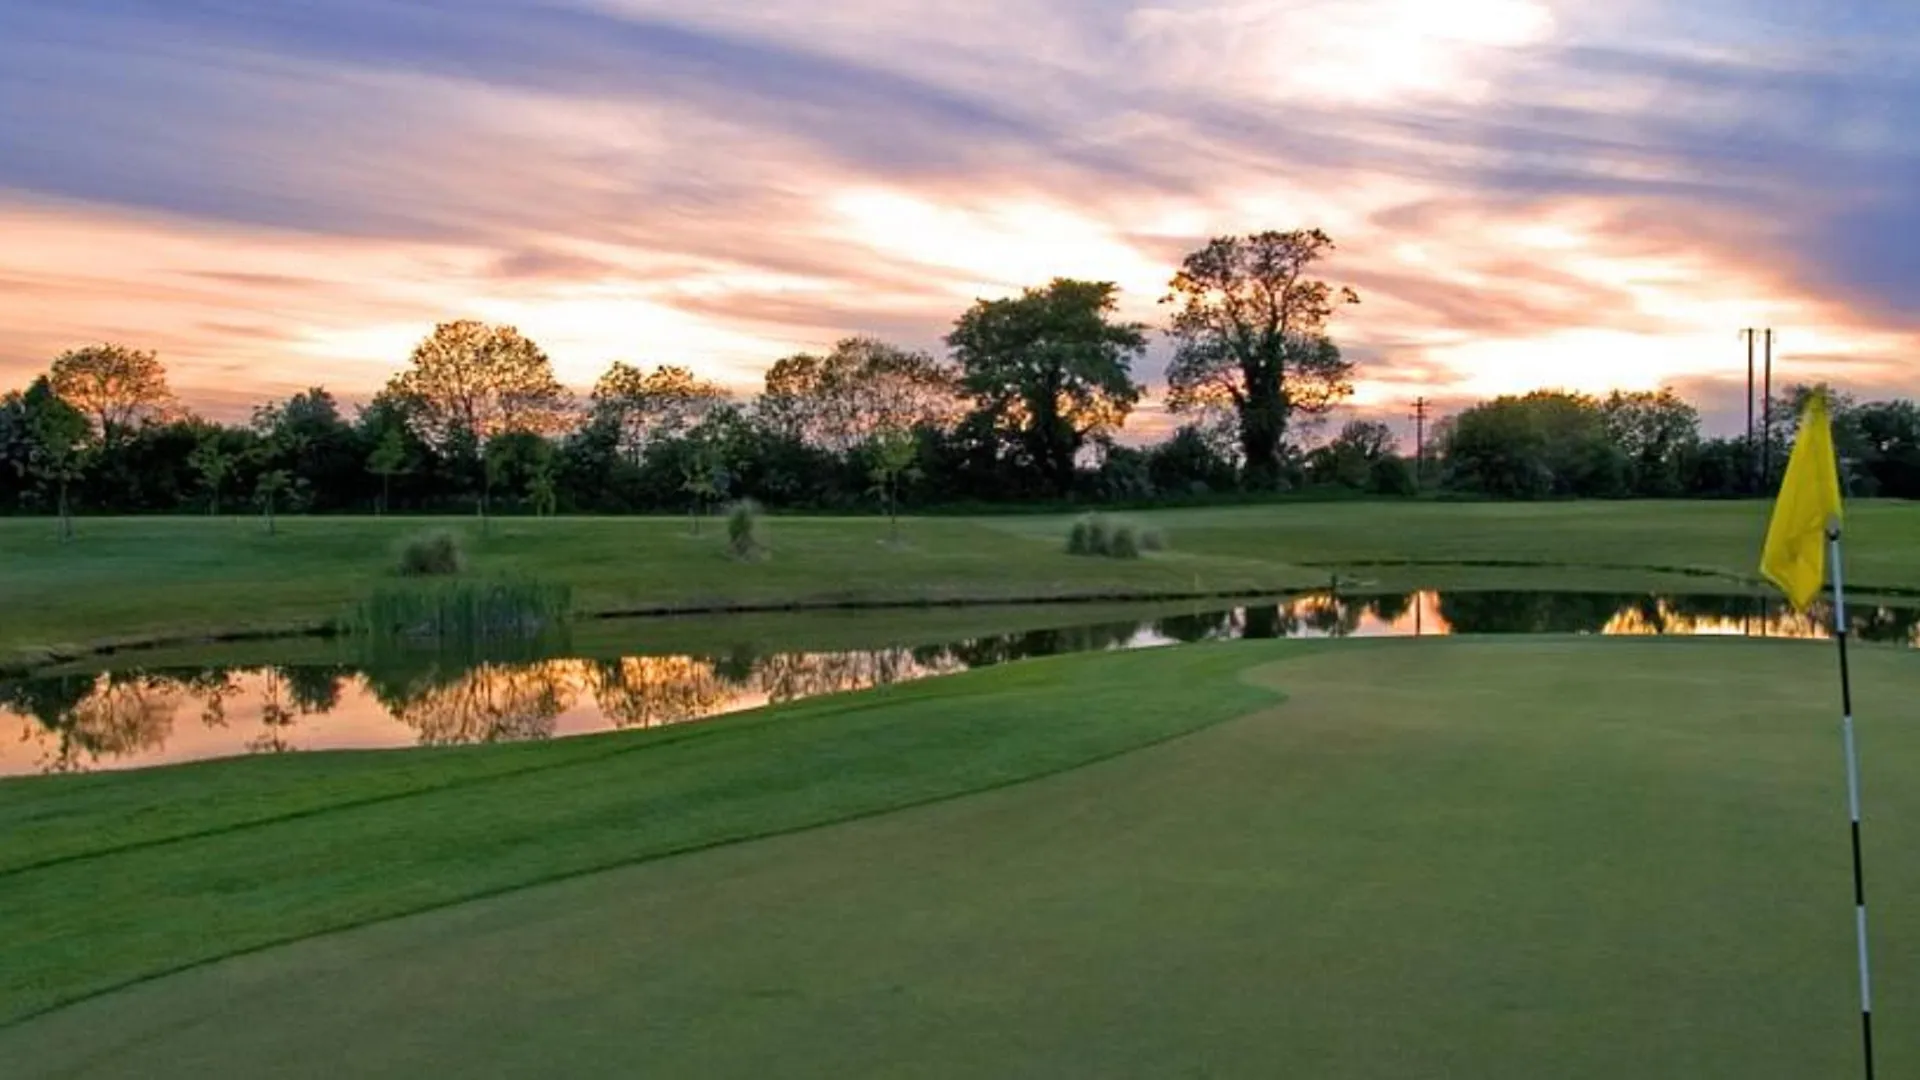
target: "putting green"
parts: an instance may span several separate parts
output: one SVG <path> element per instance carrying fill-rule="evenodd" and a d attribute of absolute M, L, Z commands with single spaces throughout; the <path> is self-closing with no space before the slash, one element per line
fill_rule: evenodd
<path fill-rule="evenodd" d="M 1287 699 L 1149 748 L 1033 781 L 862 820 L 609 870 L 274 948 L 158 978 L 0 1029 L 8 1076 L 413 1075 L 1102 1075 L 1806 1078 L 1851 1075 L 1857 1057 L 1849 877 L 1830 647 L 1796 643 L 1462 639 L 1301 649 L 1271 642 L 1018 666 L 1057 675 L 1104 663 L 1168 698 L 1201 701 L 1235 682 L 1231 668 L 1180 685 L 1197 658 L 1224 659 Z M 1884 1076 L 1920 1067 L 1917 892 L 1920 735 L 1902 711 L 1920 688 L 1920 655 L 1863 649 L 1855 665 L 1864 754 Z M 979 709 L 1018 711 L 1022 700 L 984 679 Z M 403 880 L 405 868 L 368 863 L 359 872 Z M 83 863 L 103 882 L 121 855 Z"/>

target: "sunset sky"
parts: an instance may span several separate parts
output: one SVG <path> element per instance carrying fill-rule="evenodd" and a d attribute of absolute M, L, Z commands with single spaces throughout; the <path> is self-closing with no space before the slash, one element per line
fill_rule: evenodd
<path fill-rule="evenodd" d="M 1342 245 L 1326 274 L 1362 292 L 1335 334 L 1362 366 L 1356 406 L 1397 421 L 1416 394 L 1448 401 L 1539 386 L 1680 388 L 1725 431 L 1745 389 L 1741 326 L 1777 328 L 1780 382 L 1824 377 L 1861 394 L 1920 393 L 1920 4 L 1851 0 L 1053 0 L 0 0 L 0 388 L 21 384 L 62 349 L 105 338 L 159 350 L 183 399 L 217 417 L 317 382 L 354 399 L 380 386 L 437 320 L 467 316 L 515 323 L 547 348 L 563 380 L 584 389 L 611 360 L 681 364 L 748 392 L 777 357 L 863 332 L 930 349 L 969 302 L 1063 275 L 1117 280 L 1131 316 L 1159 324 L 1158 299 L 1180 256 L 1214 233 L 1321 226 Z M 1143 374 L 1155 383 L 1167 351 L 1159 343 Z"/>

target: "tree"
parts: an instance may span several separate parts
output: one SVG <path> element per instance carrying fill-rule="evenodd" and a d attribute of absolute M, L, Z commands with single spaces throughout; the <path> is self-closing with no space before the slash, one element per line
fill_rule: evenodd
<path fill-rule="evenodd" d="M 1170 439 L 1149 449 L 1147 457 L 1148 474 L 1155 489 L 1163 493 L 1186 495 L 1231 490 L 1236 483 L 1237 469 L 1224 448 L 1202 428 L 1189 424 L 1178 429 Z"/>
<path fill-rule="evenodd" d="M 141 351 L 114 344 L 102 344 L 65 352 L 52 363 L 49 380 L 56 394 L 94 421 L 104 444 L 115 445 L 137 421 L 163 417 L 173 406 L 173 395 L 167 384 L 165 369 L 153 351 Z"/>
<path fill-rule="evenodd" d="M 1669 388 L 1656 393 L 1614 391 L 1602 405 L 1607 435 L 1625 457 L 1630 473 L 1630 484 L 1635 494 L 1659 497 L 1677 496 L 1684 491 L 1686 465 L 1696 451 L 1700 440 L 1700 418 L 1697 410 L 1682 400 Z"/>
<path fill-rule="evenodd" d="M 1853 395 L 1838 391 L 1825 382 L 1814 384 L 1796 384 L 1787 388 L 1774 399 L 1768 414 L 1771 420 L 1771 475 L 1761 477 L 1761 490 L 1770 494 L 1776 489 L 1790 456 L 1792 446 L 1797 437 L 1799 422 L 1809 398 L 1816 394 L 1824 395 L 1828 404 L 1833 442 L 1840 469 L 1840 479 L 1845 493 L 1857 496 L 1876 495 L 1875 478 L 1867 466 L 1872 455 L 1868 438 L 1860 423 L 1862 407 Z M 1761 468 L 1762 462 L 1753 462 L 1753 467 Z"/>
<path fill-rule="evenodd" d="M 899 544 L 898 517 L 898 492 L 901 481 L 915 474 L 919 443 L 911 431 L 897 429 L 881 433 L 875 440 L 873 446 L 873 464 L 871 472 L 876 492 L 881 495 L 888 514 L 890 527 L 890 543 Z"/>
<path fill-rule="evenodd" d="M 276 514 L 277 505 L 281 497 L 295 488 L 295 482 L 291 473 L 284 469 L 268 469 L 261 473 L 256 483 L 255 497 L 262 509 L 266 530 L 270 536 L 277 535 Z"/>
<path fill-rule="evenodd" d="M 376 509 L 383 515 L 394 507 L 396 477 L 421 476 L 430 482 L 440 462 L 439 455 L 416 434 L 411 419 L 412 404 L 390 390 L 383 390 L 358 411 L 354 424 L 354 443 L 364 454 L 362 465 L 366 472 L 380 478 L 380 489 L 375 498 Z"/>
<path fill-rule="evenodd" d="M 1878 494 L 1884 497 L 1912 499 L 1920 496 L 1920 406 L 1909 400 L 1868 402 L 1854 410 L 1851 419 L 1858 430 L 1865 456 L 1861 467 L 1872 479 Z"/>
<path fill-rule="evenodd" d="M 1626 493 L 1627 459 L 1608 434 L 1606 415 L 1600 403 L 1587 395 L 1538 390 L 1524 396 L 1504 396 L 1476 405 L 1451 418 L 1446 430 L 1445 458 L 1451 487 L 1514 499 L 1554 496 L 1614 497 Z"/>
<path fill-rule="evenodd" d="M 280 451 L 279 464 L 302 481 L 311 508 L 321 509 L 357 509 L 364 505 L 362 493 L 368 450 L 358 431 L 342 417 L 336 398 L 322 387 L 315 386 L 281 401 L 270 402 L 255 412 L 254 428 Z"/>
<path fill-rule="evenodd" d="M 90 426 L 86 416 L 57 393 L 47 376 L 35 380 L 20 398 L 19 410 L 27 442 L 23 469 L 43 489 L 51 487 L 54 492 L 62 543 L 73 538 L 70 495 L 71 486 L 85 475 L 93 449 L 89 442 Z"/>
<path fill-rule="evenodd" d="M 1323 231 L 1312 230 L 1220 237 L 1186 257 L 1163 302 L 1177 305 L 1170 332 L 1177 346 L 1168 373 L 1170 408 L 1183 413 L 1228 402 L 1238 417 L 1248 486 L 1274 487 L 1280 474 L 1282 444 L 1294 413 L 1322 414 L 1352 393 L 1352 366 L 1325 332 L 1338 304 L 1359 303 L 1357 293 L 1307 276 L 1312 265 L 1333 251 L 1333 242 Z"/>
<path fill-rule="evenodd" d="M 538 517 L 550 517 L 556 512 L 557 504 L 556 472 L 557 468 L 554 454 L 550 452 L 536 462 L 526 481 L 526 492 L 529 503 Z"/>
<path fill-rule="evenodd" d="M 693 534 L 700 535 L 701 518 L 710 502 L 718 499 L 722 494 L 722 478 L 723 472 L 716 455 L 706 448 L 700 448 L 684 468 L 682 490 L 692 496 L 690 504 L 690 516 Z"/>
<path fill-rule="evenodd" d="M 379 477 L 382 483 L 380 498 L 376 508 L 377 515 L 384 515 L 390 503 L 392 477 L 411 471 L 404 438 L 400 430 L 389 428 L 383 434 L 367 461 L 368 471 Z"/>
<path fill-rule="evenodd" d="M 526 496 L 536 512 L 545 515 L 544 502 L 534 496 L 541 490 L 552 497 L 556 450 L 548 439 L 532 433 L 518 432 L 499 435 L 488 442 L 485 453 L 486 472 L 483 504 L 490 507 L 492 492 L 496 490 L 518 490 Z"/>
<path fill-rule="evenodd" d="M 1376 464 L 1395 457 L 1395 439 L 1388 425 L 1374 421 L 1353 420 L 1347 423 L 1335 438 L 1308 454 L 1307 468 L 1309 476 L 1315 482 L 1342 486 L 1357 490 L 1372 489 Z"/>
<path fill-rule="evenodd" d="M 631 461 L 637 463 L 649 441 L 680 436 L 692 429 L 712 408 L 727 401 L 727 393 L 716 384 L 698 378 L 687 368 L 663 365 L 644 375 L 638 368 L 616 361 L 596 384 L 591 400 L 592 416 L 612 422 L 620 432 L 620 445 Z"/>
<path fill-rule="evenodd" d="M 768 372 L 755 410 L 762 424 L 785 438 L 841 454 L 850 451 L 887 432 L 951 427 L 961 412 L 959 377 L 952 367 L 923 352 L 906 350 L 870 337 L 842 339 L 826 357 L 801 354 L 779 360 Z"/>
<path fill-rule="evenodd" d="M 232 475 L 238 462 L 235 456 L 227 452 L 222 445 L 222 429 L 216 426 L 209 426 L 200 433 L 199 439 L 189 457 L 189 464 L 197 475 L 208 496 L 208 514 L 218 516 L 220 509 L 220 496 L 225 481 Z"/>
<path fill-rule="evenodd" d="M 569 395 L 555 377 L 548 355 L 514 328 L 464 320 L 439 325 L 412 353 L 410 367 L 389 382 L 388 392 L 407 403 L 409 418 L 419 436 L 437 450 L 446 447 L 462 430 L 482 444 L 495 435 L 516 431 L 552 433 L 562 429 L 569 407 Z"/>
<path fill-rule="evenodd" d="M 1143 325 L 1115 321 L 1117 285 L 1059 278 L 1043 288 L 1029 288 L 1016 298 L 979 301 L 959 319 L 947 341 L 962 369 L 962 384 L 975 403 L 976 411 L 992 418 L 1057 494 L 1072 490 L 1077 456 L 1090 435 L 1119 428 L 1143 392 L 1131 377 L 1131 363 L 1146 351 Z"/>

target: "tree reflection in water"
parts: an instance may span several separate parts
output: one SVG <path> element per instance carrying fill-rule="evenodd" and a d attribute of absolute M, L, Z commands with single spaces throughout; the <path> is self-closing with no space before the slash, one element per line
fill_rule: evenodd
<path fill-rule="evenodd" d="M 580 666 L 579 662 L 562 660 L 520 665 L 483 664 L 463 676 L 442 685 L 433 685 L 393 709 L 394 717 L 417 732 L 420 746 L 445 746 L 545 739 L 553 736 L 555 719 L 572 706 L 576 692 L 573 676 Z"/>
<path fill-rule="evenodd" d="M 641 656 L 594 662 L 590 668 L 592 693 L 599 708 L 614 727 L 622 729 L 664 726 L 713 715 L 738 694 L 731 679 L 722 676 L 715 662 L 692 657 L 662 657 Z"/>
<path fill-rule="evenodd" d="M 522 653 L 494 656 L 405 652 L 363 656 L 357 664 L 211 667 L 69 675 L 0 682 L 0 722 L 17 722 L 23 735 L 12 745 L 0 740 L 0 773 L 67 772 L 245 753 L 281 753 L 307 746 L 451 745 L 543 739 L 586 731 L 654 727 L 701 719 L 731 710 L 849 691 L 1046 655 L 1173 643 L 1258 638 L 1475 633 L 1738 634 L 1822 638 L 1830 633 L 1825 610 L 1792 614 L 1775 601 L 1749 597 L 1486 591 L 1352 596 L 1317 595 L 1228 609 L 971 638 L 953 642 L 834 652 L 760 652 L 745 644 L 708 656 L 633 656 L 599 659 L 543 659 Z M 1866 641 L 1920 645 L 1920 607 L 1858 606 L 1850 608 L 1853 632 Z"/>

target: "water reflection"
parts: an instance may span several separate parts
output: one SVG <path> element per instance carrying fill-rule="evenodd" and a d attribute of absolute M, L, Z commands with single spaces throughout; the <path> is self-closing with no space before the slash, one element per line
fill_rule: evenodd
<path fill-rule="evenodd" d="M 128 768 L 214 757 L 299 750 L 459 745 L 544 739 L 605 730 L 666 726 L 767 704 L 884 685 L 1037 656 L 1242 638 L 1444 635 L 1464 633 L 1718 634 L 1795 637 L 1829 637 L 1826 612 L 1796 616 L 1775 602 L 1748 597 L 1616 595 L 1517 591 L 1342 597 L 1324 596 L 1149 619 L 1115 621 L 917 646 L 830 652 L 758 652 L 744 645 L 710 655 L 641 655 L 602 659 L 513 657 L 510 661 L 399 652 L 352 665 L 132 670 L 0 682 L 0 775 Z M 1849 610 L 1853 632 L 1864 640 L 1920 646 L 1920 607 L 1861 607 Z"/>

